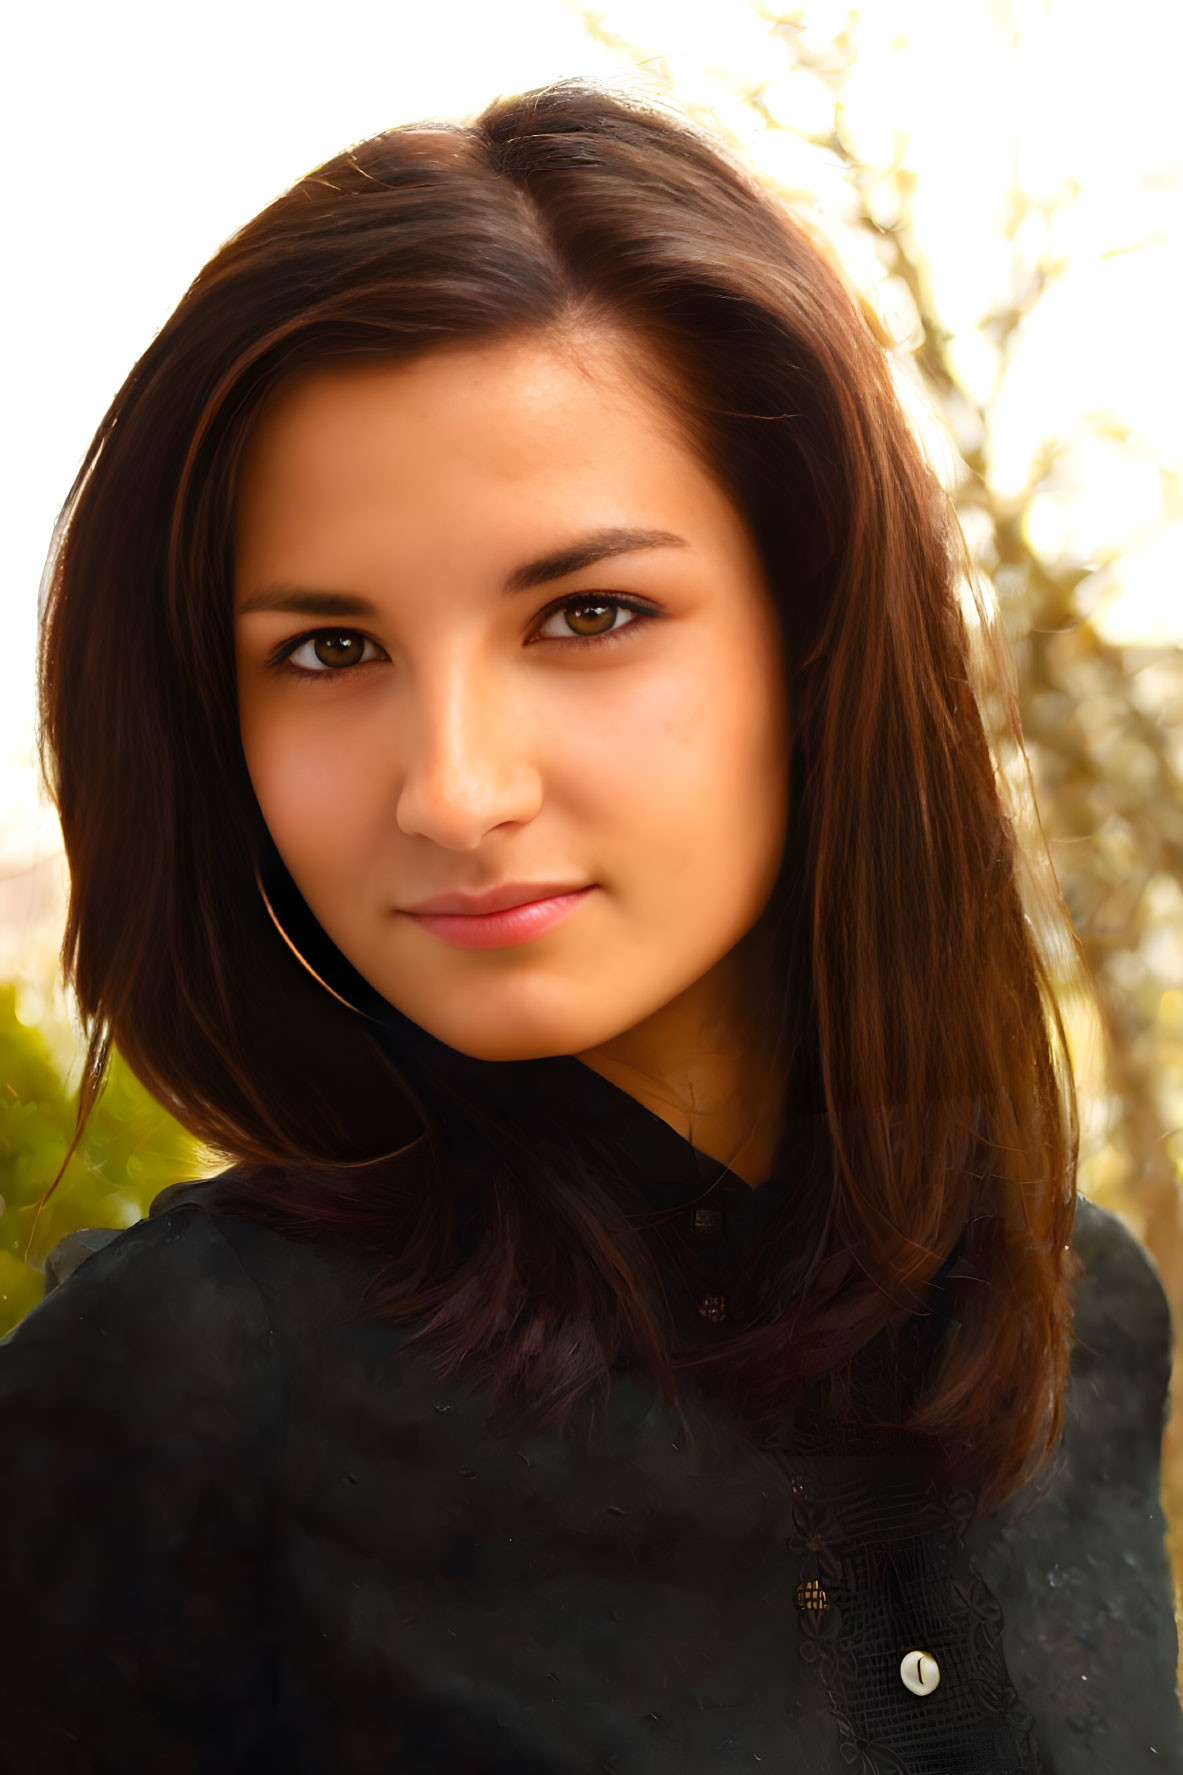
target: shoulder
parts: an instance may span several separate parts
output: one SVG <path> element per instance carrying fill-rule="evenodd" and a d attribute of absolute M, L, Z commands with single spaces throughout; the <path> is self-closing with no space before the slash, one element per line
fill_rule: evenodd
<path fill-rule="evenodd" d="M 1124 1469 L 1135 1484 L 1145 1484 L 1146 1474 L 1138 1465 L 1152 1449 L 1156 1465 L 1164 1424 L 1172 1363 L 1173 1329 L 1170 1307 L 1154 1259 L 1118 1215 L 1079 1196 L 1071 1248 L 1081 1257 L 1085 1268 L 1072 1285 L 1074 1339 L 1065 1436 L 1072 1438 L 1078 1459 L 1093 1450 L 1108 1476 Z"/>
<path fill-rule="evenodd" d="M 976 1566 L 1001 1610 L 1008 1667 L 1035 1717 L 1052 1762 L 1091 1775 L 1120 1767 L 1130 1772 L 1183 1765 L 1183 1724 L 1176 1687 L 1177 1641 L 1174 1588 L 1160 1497 L 1160 1463 L 1172 1358 L 1171 1311 L 1154 1261 L 1119 1216 L 1080 1197 L 1071 1244 L 1085 1265 L 1072 1284 L 1074 1340 L 1062 1438 L 1041 1479 L 990 1516 L 974 1523 L 965 1539 Z"/>
<path fill-rule="evenodd" d="M 105 1424 L 107 1434 L 150 1417 L 188 1417 L 204 1411 L 209 1428 L 231 1436 L 236 1412 L 272 1386 L 275 1355 L 273 1331 L 263 1298 L 213 1217 L 181 1207 L 99 1240 L 91 1230 L 73 1235 L 50 1255 L 45 1296 L 0 1342 L 0 1414 L 11 1429 L 26 1419 L 47 1429 L 52 1416 L 56 1435 L 87 1434 L 87 1425 Z"/>
<path fill-rule="evenodd" d="M 43 1298 L 2 1341 L 0 1347 L 45 1342 L 75 1327 L 80 1334 L 104 1336 L 150 1322 L 158 1334 L 178 1336 L 195 1329 L 195 1318 L 208 1334 L 219 1322 L 265 1331 L 267 1317 L 261 1300 L 214 1216 L 184 1207 L 139 1221 L 126 1230 L 84 1229 L 66 1236 L 46 1260 L 46 1292 Z"/>
<path fill-rule="evenodd" d="M 238 1768 L 241 1746 L 261 1727 L 270 1683 L 270 1484 L 287 1429 L 284 1390 L 276 1381 L 273 1335 L 265 1304 L 214 1217 L 178 1208 L 101 1240 L 93 1233 L 77 1235 L 49 1268 L 47 1294 L 0 1343 L 0 1518 L 10 1531 L 0 1537 L 0 1605 L 6 1622 L 20 1627 L 6 1648 L 3 1671 L 5 1749 L 19 1768 L 90 1771 L 94 1744 L 126 1769 Z"/>
<path fill-rule="evenodd" d="M 1125 1310 L 1134 1300 L 1144 1308 L 1153 1303 L 1163 1328 L 1169 1329 L 1169 1311 L 1156 1265 L 1146 1248 L 1117 1213 L 1102 1207 L 1083 1196 L 1078 1195 L 1071 1247 L 1081 1255 L 1090 1274 L 1104 1279 L 1104 1291 L 1110 1306 Z"/>
<path fill-rule="evenodd" d="M 233 1266 L 254 1295 L 278 1343 L 290 1352 L 294 1343 L 317 1339 L 337 1327 L 355 1320 L 363 1310 L 366 1289 L 387 1256 L 344 1232 L 300 1227 L 298 1214 L 280 1215 L 278 1225 L 259 1215 L 236 1172 L 229 1172 L 196 1184 L 177 1184 L 165 1190 L 154 1200 L 149 1215 L 171 1220 L 182 1216 L 207 1223 L 211 1238 L 223 1247 L 225 1263 Z M 299 1178 L 290 1179 L 292 1204 L 300 1203 Z"/>
<path fill-rule="evenodd" d="M 237 1173 L 231 1172 L 203 1180 L 173 1184 L 157 1195 L 146 1217 L 126 1230 L 83 1228 L 64 1237 L 46 1257 L 46 1296 L 6 1340 L 28 1342 L 101 1323 L 106 1336 L 117 1327 L 129 1335 L 151 1327 L 156 1340 L 184 1338 L 195 1331 L 241 1353 L 252 1343 L 282 1344 L 288 1331 L 314 1331 L 352 1314 L 378 1261 L 342 1236 L 283 1233 L 255 1218 L 237 1187 Z"/>
<path fill-rule="evenodd" d="M 100 1520 L 112 1541 L 132 1548 L 151 1535 L 146 1515 L 157 1512 L 161 1528 L 171 1512 L 194 1508 L 205 1495 L 239 1496 L 244 1474 L 260 1477 L 271 1469 L 284 1437 L 285 1399 L 277 1368 L 274 1333 L 260 1295 L 212 1218 L 189 1209 L 137 1222 L 83 1257 L 0 1342 L 0 1437 L 7 1455 L 0 1467 L 0 1517 L 24 1521 L 33 1542 L 68 1533 L 82 1537 L 88 1561 L 95 1556 L 87 1537 Z M 0 1559 L 10 1585 L 24 1555 L 10 1544 Z"/>

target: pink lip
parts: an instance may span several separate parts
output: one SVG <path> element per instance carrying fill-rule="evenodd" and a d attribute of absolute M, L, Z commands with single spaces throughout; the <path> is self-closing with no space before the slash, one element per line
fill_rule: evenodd
<path fill-rule="evenodd" d="M 527 941 L 552 928 L 568 915 L 592 889 L 588 887 L 546 898 L 529 901 L 498 911 L 482 914 L 408 913 L 421 927 L 454 946 L 469 948 L 503 947 Z"/>
<path fill-rule="evenodd" d="M 479 891 L 455 891 L 441 894 L 402 909 L 413 914 L 479 915 L 503 911 L 513 907 L 570 893 L 585 885 L 553 880 L 511 881 Z"/>

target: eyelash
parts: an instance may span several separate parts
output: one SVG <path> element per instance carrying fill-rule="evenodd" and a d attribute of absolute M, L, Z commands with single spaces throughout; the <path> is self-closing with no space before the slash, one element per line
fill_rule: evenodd
<path fill-rule="evenodd" d="M 634 619 L 630 622 L 595 636 L 565 636 L 548 640 L 551 645 L 586 647 L 614 643 L 657 617 L 657 611 L 623 596 L 591 594 L 572 594 L 543 613 L 539 627 L 565 610 L 596 604 L 630 611 Z M 307 631 L 281 644 L 268 659 L 267 666 L 280 672 L 309 680 L 345 677 L 356 671 L 356 666 L 337 668 L 325 667 L 316 671 L 291 664 L 291 655 L 306 643 L 324 636 L 360 635 L 360 631 L 335 625 Z M 371 660 L 361 664 L 379 663 Z"/>

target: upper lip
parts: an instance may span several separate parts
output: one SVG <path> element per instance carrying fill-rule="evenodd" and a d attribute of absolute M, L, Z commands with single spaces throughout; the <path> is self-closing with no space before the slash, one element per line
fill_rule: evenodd
<path fill-rule="evenodd" d="M 492 913 L 524 904 L 578 891 L 590 884 L 553 882 L 510 882 L 476 893 L 457 892 L 444 893 L 403 909 L 410 914 L 452 914 L 473 916 Z"/>

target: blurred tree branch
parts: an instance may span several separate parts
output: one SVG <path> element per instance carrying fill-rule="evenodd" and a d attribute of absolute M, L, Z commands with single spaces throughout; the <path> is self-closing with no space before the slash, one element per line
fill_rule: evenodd
<path fill-rule="evenodd" d="M 1094 569 L 1040 558 L 1025 525 L 1032 497 L 1054 477 L 1065 440 L 1050 437 L 1035 451 L 1020 493 L 1001 492 L 991 478 L 991 446 L 996 408 L 1025 326 L 1049 289 L 1073 273 L 1067 259 L 1031 249 L 1031 217 L 1042 217 L 1045 243 L 1051 213 L 1080 194 L 1074 179 L 1054 201 L 1035 202 L 1014 179 L 1006 193 L 1001 231 L 1011 245 L 1010 290 L 1005 300 L 985 298 L 976 329 L 997 354 L 993 385 L 986 400 L 975 399 L 956 370 L 951 333 L 938 312 L 924 248 L 911 219 L 918 174 L 902 163 L 907 136 L 897 131 L 894 162 L 868 166 L 855 152 L 844 93 L 858 54 L 855 13 L 823 44 L 807 27 L 807 8 L 779 12 L 755 5 L 795 72 L 810 74 L 828 93 L 833 121 L 826 129 L 795 129 L 774 116 L 765 96 L 784 69 L 771 69 L 767 81 L 736 79 L 733 95 L 767 131 L 789 129 L 797 140 L 838 163 L 851 193 L 850 236 L 869 235 L 886 274 L 901 281 L 915 306 L 921 335 L 909 355 L 963 465 L 954 494 L 977 570 L 992 583 L 1016 664 L 1023 729 L 1043 829 L 1096 992 L 1104 1046 L 1096 1087 L 1082 1081 L 1082 1191 L 1125 1216 L 1153 1256 L 1183 1335 L 1183 1234 L 1178 1207 L 1183 1135 L 1183 746 L 1172 735 L 1183 722 L 1183 655 L 1179 646 L 1134 648 L 1112 645 L 1097 632 L 1080 596 Z M 1183 1363 L 1175 1360 L 1171 1417 L 1164 1443 L 1163 1493 L 1177 1593 L 1183 1596 Z M 710 127 L 717 120 L 675 88 L 665 57 L 644 55 L 606 27 L 601 13 L 573 6 L 594 41 L 629 55 Z M 888 182 L 897 216 L 888 223 L 873 198 Z M 1164 513 L 1180 503 L 1179 486 L 1164 482 Z M 1122 426 L 1098 422 L 1121 440 Z M 777 186 L 790 204 L 797 193 Z"/>

